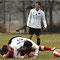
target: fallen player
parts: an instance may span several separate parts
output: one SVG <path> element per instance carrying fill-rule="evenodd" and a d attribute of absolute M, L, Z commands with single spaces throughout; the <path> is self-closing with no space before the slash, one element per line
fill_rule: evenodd
<path fill-rule="evenodd" d="M 10 39 L 8 43 L 8 45 L 3 45 L 2 49 L 0 49 L 0 53 L 3 57 L 4 58 L 36 58 L 38 56 L 38 52 L 41 51 L 50 50 L 51 51 L 55 50 L 55 47 L 53 48 L 48 47 L 44 46 L 39 46 L 36 44 L 31 40 L 26 38 L 20 37 L 14 37 Z M 33 51 L 35 52 L 32 52 Z"/>

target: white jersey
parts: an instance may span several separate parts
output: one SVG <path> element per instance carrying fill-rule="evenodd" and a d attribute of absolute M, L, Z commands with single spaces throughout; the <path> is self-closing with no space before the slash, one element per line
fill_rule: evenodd
<path fill-rule="evenodd" d="M 31 9 L 29 14 L 27 22 L 27 26 L 34 28 L 41 28 L 41 20 L 43 23 L 45 28 L 46 27 L 47 27 L 45 16 L 44 12 L 40 9 L 38 10 L 40 11 L 36 11 L 35 7 L 34 9 Z"/>
<path fill-rule="evenodd" d="M 36 49 L 35 50 L 35 55 L 38 56 L 39 46 L 35 44 L 32 40 L 25 38 L 20 37 L 16 37 L 15 39 L 14 37 L 10 45 L 8 45 L 14 49 L 14 57 L 17 58 L 17 54 L 19 49 L 23 49 L 20 47 L 23 47 L 25 41 L 30 41 L 32 44 L 32 48 Z"/>

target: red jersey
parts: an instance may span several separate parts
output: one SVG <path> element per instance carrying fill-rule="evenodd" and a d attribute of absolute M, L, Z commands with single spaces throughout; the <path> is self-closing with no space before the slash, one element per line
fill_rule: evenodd
<path fill-rule="evenodd" d="M 7 58 L 13 58 L 13 48 L 12 48 L 8 45 L 9 46 L 11 50 L 9 54 L 9 57 Z M 7 52 L 3 52 L 3 57 L 6 53 Z"/>

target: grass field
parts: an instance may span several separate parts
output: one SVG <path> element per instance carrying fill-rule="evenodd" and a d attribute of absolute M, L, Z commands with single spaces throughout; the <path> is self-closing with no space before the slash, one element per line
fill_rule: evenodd
<path fill-rule="evenodd" d="M 60 34 L 42 34 L 41 37 L 41 45 L 51 47 L 55 47 L 59 49 L 60 49 Z M 12 58 L 6 59 L 5 60 L 34 60 L 32 59 L 37 60 L 60 60 L 60 57 L 55 57 L 53 56 L 53 52 L 51 51 L 40 51 L 39 54 L 40 55 L 36 58 L 30 58 L 20 59 L 16 59 Z M 7 44 L 10 38 L 16 36 L 22 36 L 28 38 L 29 36 L 30 35 L 26 35 L 24 34 L 25 35 L 15 34 L 17 35 L 13 34 L 14 35 L 10 34 L 4 34 L 6 35 L 0 34 L 0 48 L 5 44 Z M 32 39 L 36 44 L 36 39 L 35 34 Z M 2 57 L 0 54 L 0 60 L 4 60 Z"/>

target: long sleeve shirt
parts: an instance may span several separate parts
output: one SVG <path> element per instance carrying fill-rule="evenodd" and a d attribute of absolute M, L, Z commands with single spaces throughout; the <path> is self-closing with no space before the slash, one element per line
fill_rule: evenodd
<path fill-rule="evenodd" d="M 38 28 L 39 29 L 40 28 L 41 30 L 41 20 L 43 23 L 44 27 L 47 27 L 46 18 L 45 20 L 45 15 L 44 10 L 43 12 L 40 8 L 37 12 L 35 8 L 33 9 L 31 9 L 29 14 L 27 22 L 27 26 L 31 27 L 32 28 Z"/>

